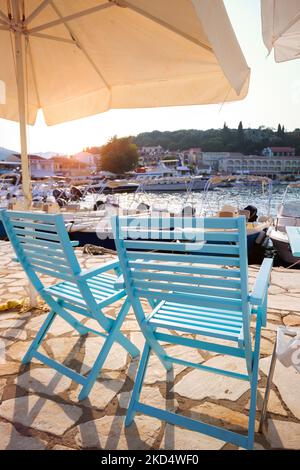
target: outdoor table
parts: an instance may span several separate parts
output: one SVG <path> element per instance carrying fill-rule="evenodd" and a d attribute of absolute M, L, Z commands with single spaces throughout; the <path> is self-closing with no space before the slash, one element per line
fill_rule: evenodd
<path fill-rule="evenodd" d="M 298 257 L 300 257 L 300 227 L 288 226 L 286 228 L 293 256 Z"/>

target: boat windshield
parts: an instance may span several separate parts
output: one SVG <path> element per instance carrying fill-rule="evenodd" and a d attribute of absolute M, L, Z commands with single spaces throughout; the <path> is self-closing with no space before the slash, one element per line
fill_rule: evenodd
<path fill-rule="evenodd" d="M 300 218 L 300 182 L 298 182 L 289 184 L 287 187 L 284 194 L 281 205 L 279 206 L 278 215 L 284 217 L 291 217 Z"/>
<path fill-rule="evenodd" d="M 279 214 L 280 216 L 289 217 L 300 217 L 300 200 L 296 201 L 291 201 L 287 202 L 280 207 Z"/>

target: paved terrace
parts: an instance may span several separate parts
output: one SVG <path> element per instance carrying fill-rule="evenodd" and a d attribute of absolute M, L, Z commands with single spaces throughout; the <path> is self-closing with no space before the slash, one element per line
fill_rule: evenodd
<path fill-rule="evenodd" d="M 26 304 L 20 309 L 12 309 L 0 312 L 0 449 L 81 449 L 86 448 L 121 449 L 231 449 L 235 447 L 222 441 L 180 428 L 175 428 L 150 417 L 138 416 L 132 426 L 125 430 L 123 424 L 138 361 L 131 362 L 122 347 L 115 346 L 105 364 L 103 374 L 92 390 L 88 399 L 80 403 L 76 400 L 80 388 L 76 384 L 35 360 L 30 366 L 21 366 L 20 361 L 47 314 L 46 306 L 39 303 L 39 308 L 29 309 Z M 242 431 L 246 428 L 249 398 L 249 383 L 175 365 L 174 371 L 175 386 L 170 385 L 166 387 L 164 371 L 156 358 L 152 356 L 141 398 L 147 403 L 176 410 L 186 415 L 200 418 L 216 425 L 225 425 L 233 430 Z M 277 364 L 269 405 L 268 425 L 263 435 L 256 433 L 256 449 L 282 448 L 300 449 L 300 377 L 293 368 L 285 369 L 281 364 Z M 269 291 L 268 325 L 262 332 L 259 391 L 263 395 L 276 331 L 278 325 L 300 326 L 300 271 L 275 268 L 272 274 L 272 284 Z M 100 338 L 90 334 L 87 339 L 79 337 L 63 320 L 58 319 L 54 323 L 42 347 L 44 352 L 61 360 L 78 371 L 86 371 L 98 354 Z M 0 241 L 0 304 L 8 300 L 27 298 L 27 281 L 19 265 L 11 261 L 12 253 L 9 243 Z M 242 372 L 240 361 L 201 351 L 192 351 L 179 346 L 169 346 L 170 353 L 194 361 L 217 367 L 227 366 Z M 131 310 L 123 326 L 123 331 L 141 349 L 144 342 Z M 83 267 L 90 267 L 109 260 L 110 256 L 88 256 L 77 250 Z M 250 268 L 250 277 L 253 282 L 259 268 L 254 266 Z M 114 314 L 115 307 L 109 307 L 109 313 Z M 258 402 L 258 410 L 261 406 L 261 398 Z M 93 321 L 84 321 L 92 326 Z"/>

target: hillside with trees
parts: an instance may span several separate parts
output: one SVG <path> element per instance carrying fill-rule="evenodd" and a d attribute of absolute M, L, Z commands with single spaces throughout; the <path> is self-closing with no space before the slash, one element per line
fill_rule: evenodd
<path fill-rule="evenodd" d="M 124 173 L 131 170 L 135 169 L 138 164 L 139 159 L 139 155 L 137 147 L 132 141 L 131 137 L 118 138 L 114 135 L 105 145 L 101 147 L 101 169 L 105 171 L 109 171 L 113 173 Z"/>
<path fill-rule="evenodd" d="M 195 129 L 171 131 L 155 131 L 142 133 L 133 138 L 133 142 L 139 147 L 161 145 L 164 149 L 173 150 L 184 150 L 195 147 L 201 147 L 203 151 L 217 151 L 240 152 L 246 155 L 253 154 L 259 155 L 264 148 L 272 146 L 290 146 L 296 148 L 296 154 L 300 156 L 300 127 L 291 132 L 285 131 L 284 125 L 279 124 L 277 129 L 263 127 L 261 125 L 258 129 L 244 128 L 242 122 L 240 122 L 237 129 L 229 128 L 225 122 L 222 129 L 199 130 Z"/>

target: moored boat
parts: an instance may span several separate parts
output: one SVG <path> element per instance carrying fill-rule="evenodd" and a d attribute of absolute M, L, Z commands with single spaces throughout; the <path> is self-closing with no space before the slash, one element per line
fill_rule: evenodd
<path fill-rule="evenodd" d="M 277 216 L 272 227 L 269 228 L 268 234 L 271 239 L 281 261 L 285 264 L 290 266 L 299 265 L 300 263 L 300 258 L 293 255 L 286 230 L 286 226 L 295 226 L 300 227 L 300 182 L 295 182 L 288 185 L 285 191 L 277 212 Z"/>

